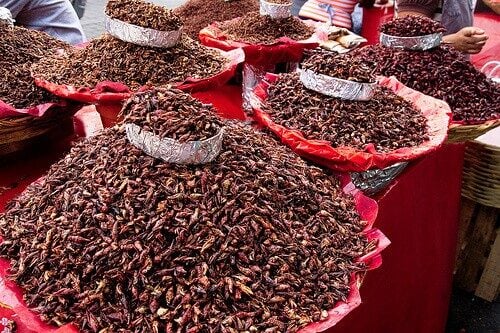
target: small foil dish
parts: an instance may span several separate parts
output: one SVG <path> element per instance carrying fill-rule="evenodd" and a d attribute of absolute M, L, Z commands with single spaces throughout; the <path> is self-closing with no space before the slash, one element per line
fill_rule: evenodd
<path fill-rule="evenodd" d="M 384 34 L 385 33 L 380 33 L 380 43 L 387 47 L 403 49 L 408 50 L 419 51 L 423 51 L 431 49 L 436 47 L 440 45 L 442 41 L 442 33 L 437 33 L 420 36 L 410 37 L 402 37 Z"/>
<path fill-rule="evenodd" d="M 373 195 L 379 192 L 385 188 L 398 176 L 402 173 L 407 166 L 409 162 L 400 162 L 386 168 L 382 169 L 374 169 L 363 172 L 354 172 L 350 174 L 352 182 L 355 186 L 357 188 L 363 192 L 368 195 Z"/>
<path fill-rule="evenodd" d="M 276 19 L 281 18 L 286 18 L 291 16 L 291 10 L 292 4 L 291 2 L 287 4 L 280 4 L 269 2 L 262 0 L 260 0 L 260 15 L 268 15 L 271 17 Z"/>
<path fill-rule="evenodd" d="M 169 48 L 174 46 L 179 42 L 182 33 L 182 29 L 170 31 L 162 31 L 138 26 L 106 16 L 105 21 L 105 28 L 108 33 L 117 38 L 123 41 L 143 46 L 162 48 Z"/>
<path fill-rule="evenodd" d="M 224 129 L 222 127 L 217 134 L 205 140 L 181 142 L 177 140 L 169 138 L 161 138 L 151 132 L 143 130 L 140 126 L 130 123 L 126 123 L 125 127 L 127 138 L 130 143 L 152 157 L 160 159 L 168 163 L 181 164 L 203 164 L 211 162 L 218 156 L 221 151 L 224 133 Z"/>
<path fill-rule="evenodd" d="M 322 74 L 316 73 L 308 69 L 301 69 L 300 74 L 300 79 L 304 86 L 307 88 L 328 96 L 347 100 L 364 101 L 370 100 L 373 96 L 375 91 L 376 83 L 364 83 L 346 80 L 337 78 Z"/>
<path fill-rule="evenodd" d="M 4 7 L 0 7 L 0 26 L 3 25 L 9 26 L 13 27 L 15 22 L 9 9 L 8 9 Z"/>

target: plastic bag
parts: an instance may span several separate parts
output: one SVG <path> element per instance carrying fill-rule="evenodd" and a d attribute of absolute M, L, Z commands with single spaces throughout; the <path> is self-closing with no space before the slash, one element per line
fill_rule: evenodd
<path fill-rule="evenodd" d="M 323 24 L 309 20 L 304 22 L 315 27 L 316 31 L 309 39 L 302 41 L 298 41 L 285 37 L 281 37 L 271 44 L 253 44 L 242 41 L 231 40 L 219 27 L 219 23 L 215 22 L 200 31 L 199 36 L 201 43 L 207 46 L 216 48 L 227 51 L 242 48 L 245 54 L 245 62 L 249 63 L 256 66 L 262 66 L 286 62 L 299 62 L 302 57 L 303 50 L 316 48 L 319 43 L 328 39 L 327 27 Z M 237 18 L 230 21 L 240 20 Z"/>
<path fill-rule="evenodd" d="M 364 151 L 350 147 L 341 147 L 333 148 L 330 142 L 319 140 L 307 140 L 300 131 L 288 129 L 281 125 L 274 123 L 270 116 L 259 108 L 259 103 L 264 102 L 267 96 L 267 82 L 275 82 L 279 77 L 273 74 L 268 74 L 265 80 L 255 88 L 252 103 L 255 121 L 268 128 L 300 156 L 337 171 L 360 172 L 375 168 L 383 169 L 395 163 L 412 160 L 425 155 L 435 150 L 442 145 L 446 138 L 451 116 L 451 110 L 445 102 L 423 94 L 405 86 L 395 78 L 379 77 L 377 82 L 382 86 L 389 88 L 397 94 L 414 104 L 428 120 L 429 132 L 429 140 L 416 147 L 402 148 L 385 153 L 377 152 L 372 144 L 368 144 Z"/>

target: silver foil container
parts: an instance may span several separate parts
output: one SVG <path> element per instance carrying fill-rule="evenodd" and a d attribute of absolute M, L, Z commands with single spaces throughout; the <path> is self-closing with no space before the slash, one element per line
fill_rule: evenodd
<path fill-rule="evenodd" d="M 350 174 L 352 182 L 355 186 L 366 194 L 371 195 L 375 194 L 379 192 L 385 188 L 405 169 L 409 162 L 400 162 L 402 163 L 397 163 L 389 167 L 382 169 L 374 169 L 363 172 L 354 172 Z"/>
<path fill-rule="evenodd" d="M 263 15 L 268 15 L 272 17 L 273 18 L 285 18 L 291 16 L 291 11 L 292 3 L 286 4 L 278 4 L 269 2 L 262 0 L 260 2 L 260 14 Z"/>
<path fill-rule="evenodd" d="M 440 45 L 442 40 L 442 33 L 436 33 L 427 35 L 412 37 L 403 37 L 388 35 L 380 32 L 380 43 L 385 46 L 393 48 L 398 48 L 402 49 L 418 51 L 422 51 L 434 48 Z"/>
<path fill-rule="evenodd" d="M 128 141 L 133 145 L 151 156 L 162 160 L 168 163 L 181 164 L 204 164 L 213 161 L 219 154 L 222 148 L 222 145 L 224 132 L 223 128 L 214 136 L 205 140 L 199 141 L 190 141 L 182 143 L 176 140 L 169 138 L 161 138 L 151 132 L 142 130 L 138 125 L 127 123 L 125 127 Z"/>
<path fill-rule="evenodd" d="M 363 83 L 352 81 L 335 78 L 324 74 L 319 74 L 307 69 L 301 69 L 300 74 L 300 79 L 304 86 L 307 88 L 328 96 L 349 100 L 364 101 L 370 100 L 374 94 L 374 88 L 376 87 L 376 83 Z"/>
<path fill-rule="evenodd" d="M 10 10 L 4 7 L 0 7 L 0 25 L 3 25 L 14 26 L 14 22 L 15 22 L 11 14 Z"/>
<path fill-rule="evenodd" d="M 123 41 L 143 46 L 163 48 L 167 48 L 175 46 L 179 42 L 182 32 L 182 28 L 174 31 L 161 31 L 142 27 L 128 23 L 106 16 L 105 21 L 105 28 L 108 33 L 117 38 Z"/>

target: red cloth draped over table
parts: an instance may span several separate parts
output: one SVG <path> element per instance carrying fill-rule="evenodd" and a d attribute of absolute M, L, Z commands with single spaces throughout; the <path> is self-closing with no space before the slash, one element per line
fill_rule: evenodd
<path fill-rule="evenodd" d="M 384 264 L 378 269 L 369 273 L 361 285 L 362 304 L 333 328 L 330 332 L 353 333 L 367 332 L 374 333 L 400 333 L 443 332 L 445 324 L 450 293 L 457 231 L 460 188 L 461 162 L 463 158 L 463 150 L 461 146 L 446 146 L 433 153 L 413 163 L 384 194 L 377 198 L 379 209 L 376 227 L 381 229 L 391 239 L 392 245 L 384 251 Z M 241 108 L 241 90 L 237 87 L 227 86 L 217 90 L 196 93 L 195 97 L 205 102 L 214 101 L 214 105 L 220 109 L 220 113 L 230 117 L 242 119 L 244 114 Z M 48 164 L 41 165 L 35 160 L 19 161 L 19 165 L 27 165 L 23 177 L 37 178 L 48 168 Z M 3 169 L 0 169 L 0 186 L 18 181 L 20 176 L 12 173 L 5 180 Z M 19 192 L 30 182 L 26 182 L 15 188 Z M 223 95 L 231 92 L 232 96 Z M 5 199 L 3 194 L 0 200 Z"/>

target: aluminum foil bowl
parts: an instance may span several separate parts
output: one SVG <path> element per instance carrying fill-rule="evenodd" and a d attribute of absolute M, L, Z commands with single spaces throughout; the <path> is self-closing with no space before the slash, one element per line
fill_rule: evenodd
<path fill-rule="evenodd" d="M 377 193 L 385 188 L 405 169 L 409 162 L 400 162 L 402 163 L 397 163 L 389 167 L 382 169 L 376 169 L 370 170 L 363 172 L 355 172 L 351 173 L 351 178 L 354 185 L 363 192 L 368 195 L 373 195 Z"/>
<path fill-rule="evenodd" d="M 213 161 L 219 154 L 222 148 L 224 130 L 223 128 L 214 136 L 205 140 L 199 141 L 190 141 L 182 143 L 176 140 L 169 138 L 161 138 L 151 132 L 142 130 L 138 125 L 127 123 L 125 127 L 128 141 L 133 145 L 151 156 L 162 160 L 168 163 L 181 164 L 204 164 Z"/>
<path fill-rule="evenodd" d="M 0 25 L 14 26 L 14 20 L 12 17 L 10 10 L 4 7 L 0 7 Z"/>
<path fill-rule="evenodd" d="M 440 45 L 442 40 L 442 33 L 437 33 L 420 36 L 412 37 L 402 37 L 389 35 L 382 33 L 380 35 L 380 43 L 385 46 L 393 48 L 398 48 L 402 49 L 418 51 L 422 51 L 434 48 Z"/>
<path fill-rule="evenodd" d="M 323 74 L 319 74 L 307 69 L 302 69 L 300 72 L 300 79 L 303 84 L 307 88 L 328 96 L 349 100 L 364 101 L 370 100 L 374 94 L 374 88 L 376 87 L 376 83 L 363 83 L 341 79 L 329 76 Z"/>
<path fill-rule="evenodd" d="M 260 14 L 263 15 L 268 15 L 272 17 L 273 18 L 285 18 L 291 16 L 291 12 L 292 2 L 288 4 L 280 4 L 269 2 L 262 0 L 260 2 Z"/>
<path fill-rule="evenodd" d="M 167 48 L 175 46 L 179 42 L 182 32 L 182 28 L 174 31 L 161 31 L 142 27 L 128 23 L 106 16 L 105 23 L 106 31 L 113 36 L 123 41 L 143 46 L 163 48 Z"/>

